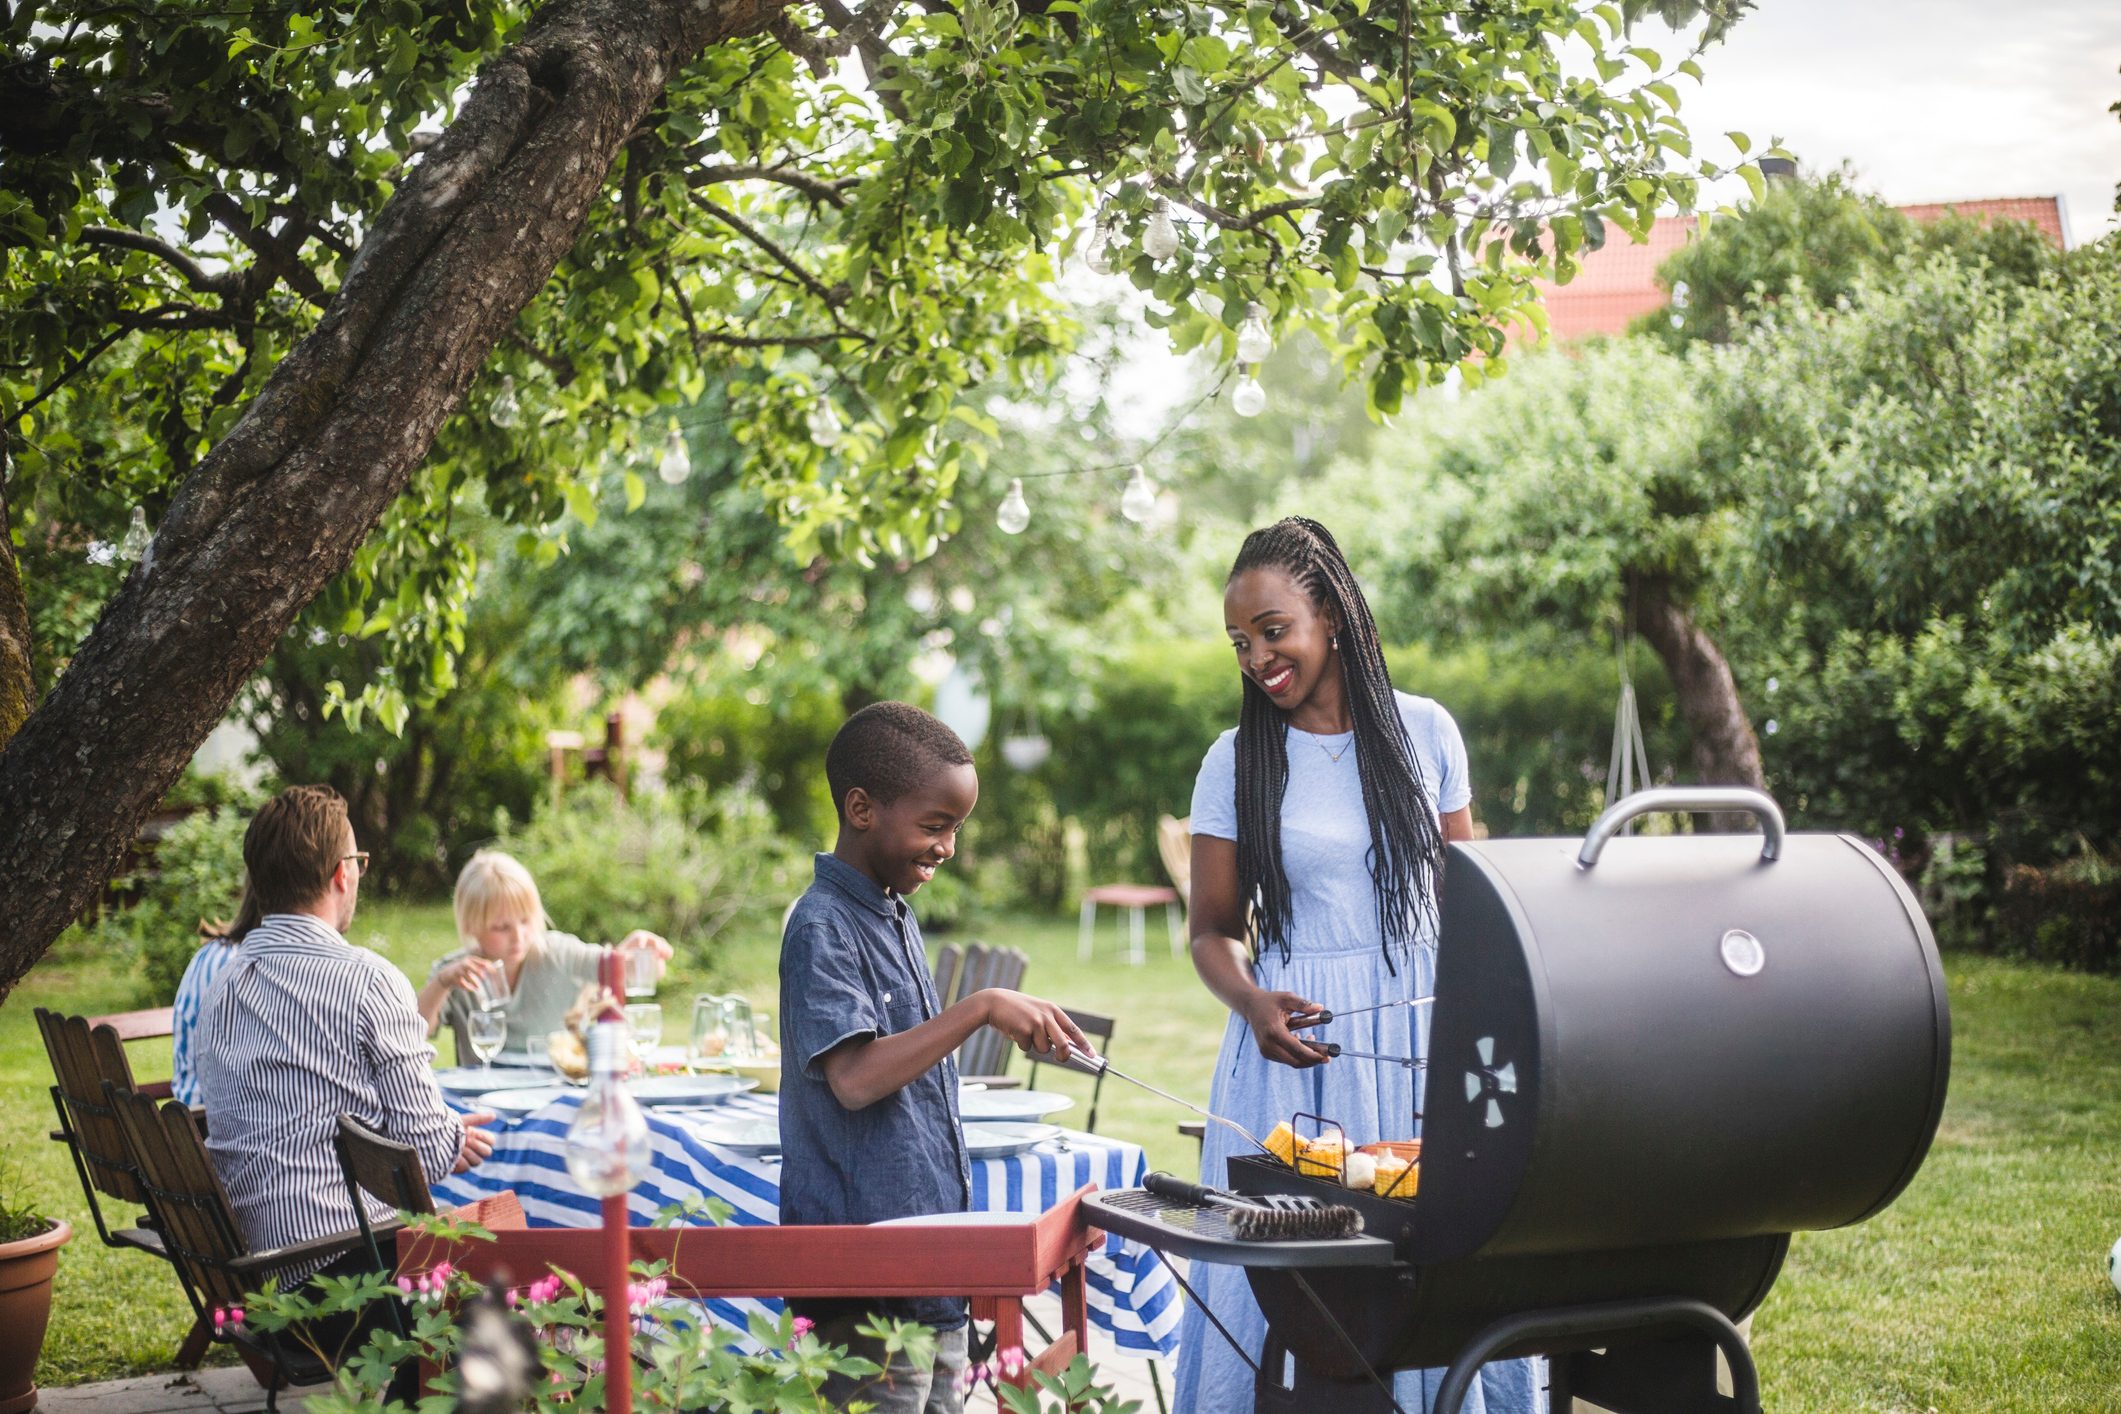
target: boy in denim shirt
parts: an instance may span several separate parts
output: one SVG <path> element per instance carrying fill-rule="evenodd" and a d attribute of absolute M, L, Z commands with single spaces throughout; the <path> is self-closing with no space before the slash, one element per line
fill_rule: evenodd
<path fill-rule="evenodd" d="M 1057 1005 L 1003 989 L 986 989 L 940 1011 L 916 921 L 906 902 L 955 852 L 956 834 L 977 803 L 978 783 L 970 752 L 946 724 L 910 705 L 887 701 L 860 710 L 843 725 L 828 749 L 826 771 L 840 820 L 834 852 L 816 856 L 814 883 L 795 905 L 784 932 L 780 1008 L 783 1042 L 780 1123 L 784 1158 L 779 1217 L 783 1224 L 853 1224 L 966 1210 L 970 1173 L 957 1108 L 956 1049 L 980 1027 L 991 1024 L 1029 1053 L 1057 1060 L 1068 1046 L 1092 1054 L 1082 1033 Z M 819 1339 L 884 1364 L 882 1342 L 855 1333 L 869 1314 L 922 1322 L 939 1332 L 934 1365 L 917 1368 L 900 1355 L 873 1382 L 836 1378 L 823 1392 L 836 1405 L 857 1396 L 892 1414 L 955 1414 L 963 1405 L 956 1379 L 966 1364 L 966 1307 L 960 1297 L 791 1302 L 797 1313 L 813 1319 Z"/>

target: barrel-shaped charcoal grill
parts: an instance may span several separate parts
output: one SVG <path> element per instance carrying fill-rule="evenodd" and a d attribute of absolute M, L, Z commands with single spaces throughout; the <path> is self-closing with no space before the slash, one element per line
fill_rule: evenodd
<path fill-rule="evenodd" d="M 1094 1221 L 1191 1258 L 1245 1265 L 1271 1329 L 1258 1409 L 1391 1409 L 1376 1375 L 1400 1368 L 1455 1364 L 1460 1387 L 1483 1358 L 1550 1353 L 1556 1396 L 1571 1391 L 1621 1413 L 1758 1408 L 1749 1359 L 1728 1323 L 1749 1314 L 1773 1285 L 1791 1233 L 1861 1222 L 1891 1202 L 1919 1169 L 1940 1118 L 1949 1067 L 1949 1015 L 1931 931 L 1897 872 L 1855 837 L 1785 833 L 1775 804 L 1759 792 L 1699 789 L 1647 791 L 1614 805 L 1583 840 L 1493 840 L 1450 847 L 1423 1111 L 1420 1193 L 1413 1203 L 1356 1195 L 1257 1155 L 1232 1160 L 1229 1186 L 1241 1193 L 1307 1193 L 1360 1208 L 1364 1237 L 1279 1247 L 1214 1237 L 1215 1221 L 1135 1190 L 1098 1196 Z M 1763 833 L 1623 837 L 1626 821 L 1651 810 L 1753 811 Z M 1714 1394 L 1714 1350 L 1729 1356 L 1736 1393 Z M 1295 1356 L 1295 1387 L 1282 1379 L 1281 1349 Z"/>

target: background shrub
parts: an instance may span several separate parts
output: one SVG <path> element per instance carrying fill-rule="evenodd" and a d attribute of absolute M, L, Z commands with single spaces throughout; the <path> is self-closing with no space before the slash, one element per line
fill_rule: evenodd
<path fill-rule="evenodd" d="M 160 840 L 147 863 L 119 883 L 129 905 L 106 914 L 97 929 L 104 941 L 132 953 L 140 970 L 144 997 L 155 1004 L 168 1004 L 202 935 L 202 924 L 231 921 L 236 912 L 244 878 L 242 842 L 252 812 L 246 803 L 196 812 L 171 827 Z"/>
<path fill-rule="evenodd" d="M 506 824 L 495 843 L 530 868 L 555 927 L 592 943 L 613 944 L 634 928 L 650 928 L 712 971 L 716 940 L 732 927 L 777 928 L 781 910 L 808 884 L 808 854 L 776 834 L 771 814 L 757 798 L 734 790 L 710 796 L 639 792 L 629 802 L 599 783 L 573 788 L 558 805 L 544 807 L 525 825 Z"/>

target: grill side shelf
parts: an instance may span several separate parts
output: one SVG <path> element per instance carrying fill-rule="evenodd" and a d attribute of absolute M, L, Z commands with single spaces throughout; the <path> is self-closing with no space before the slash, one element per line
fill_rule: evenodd
<path fill-rule="evenodd" d="M 1090 1225 L 1193 1260 L 1245 1267 L 1294 1268 L 1388 1266 L 1396 1260 L 1392 1242 L 1372 1236 L 1306 1241 L 1241 1241 L 1232 1234 L 1220 1209 L 1170 1200 L 1139 1189 L 1104 1190 L 1084 1196 L 1083 1207 Z"/>

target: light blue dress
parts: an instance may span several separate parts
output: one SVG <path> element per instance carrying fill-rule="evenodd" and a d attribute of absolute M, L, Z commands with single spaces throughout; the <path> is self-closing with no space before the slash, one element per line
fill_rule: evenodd
<path fill-rule="evenodd" d="M 1288 730 L 1289 775 L 1282 810 L 1282 862 L 1293 895 L 1290 958 L 1284 963 L 1279 946 L 1265 947 L 1253 974 L 1261 987 L 1292 992 L 1336 1011 L 1432 994 L 1435 977 L 1435 928 L 1428 924 L 1417 944 L 1386 964 L 1367 857 L 1371 842 L 1351 733 L 1323 736 Z M 1263 1058 L 1247 1025 L 1233 1013 L 1220 1046 L 1210 1108 L 1260 1136 L 1301 1111 L 1339 1121 L 1354 1144 L 1417 1137 L 1418 1071 L 1345 1058 L 1300 1071 Z M 1174 1407 L 1178 1414 L 1228 1414 L 1253 1408 L 1253 1372 L 1193 1304 L 1189 1304 L 1182 1322 Z M 1399 692 L 1398 700 L 1428 796 L 1441 815 L 1466 806 L 1471 794 L 1463 741 L 1448 711 L 1430 700 Z M 1426 1056 L 1430 1008 L 1402 1008 L 1351 1016 L 1305 1034 L 1378 1054 Z M 1221 735 L 1205 756 L 1195 787 L 1190 828 L 1194 834 L 1236 840 L 1234 729 Z M 1195 1262 L 1188 1279 L 1215 1314 L 1257 1358 L 1266 1328 L 1241 1267 Z M 1547 1414 L 1544 1361 L 1520 1360 L 1486 1366 L 1464 1406 L 1467 1414 Z M 1220 1126 L 1209 1125 L 1202 1154 L 1202 1182 L 1223 1187 L 1229 1153 L 1249 1146 Z M 1408 1414 L 1429 1409 L 1443 1371 L 1402 1371 L 1395 1380 L 1395 1397 Z"/>

